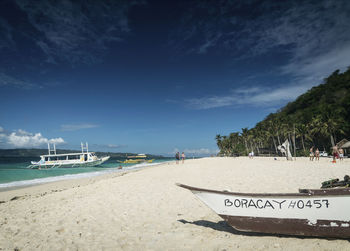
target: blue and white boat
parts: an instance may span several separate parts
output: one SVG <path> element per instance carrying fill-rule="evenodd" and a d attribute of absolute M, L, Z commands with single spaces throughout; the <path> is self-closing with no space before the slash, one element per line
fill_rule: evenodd
<path fill-rule="evenodd" d="M 109 156 L 100 157 L 96 156 L 95 152 L 89 152 L 87 142 L 85 146 L 81 143 L 82 152 L 74 153 L 56 154 L 56 147 L 54 143 L 53 149 L 50 148 L 50 144 L 48 144 L 48 155 L 40 155 L 40 159 L 38 162 L 32 161 L 28 168 L 36 169 L 45 168 L 64 168 L 85 167 L 89 167 L 96 166 L 100 165 L 108 160 L 111 157 Z"/>

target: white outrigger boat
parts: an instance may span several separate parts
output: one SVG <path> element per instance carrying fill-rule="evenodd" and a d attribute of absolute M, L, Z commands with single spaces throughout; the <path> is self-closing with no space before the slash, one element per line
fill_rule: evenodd
<path fill-rule="evenodd" d="M 31 160 L 31 165 L 28 166 L 28 168 L 36 169 L 45 168 L 56 168 L 87 167 L 96 166 L 100 165 L 106 161 L 110 158 L 110 156 L 100 157 L 100 158 L 96 156 L 95 152 L 89 152 L 87 142 L 85 146 L 81 143 L 82 152 L 76 153 L 57 154 L 55 144 L 53 146 L 53 150 L 50 149 L 50 144 L 48 144 L 48 155 L 40 155 L 40 161 L 36 162 Z"/>

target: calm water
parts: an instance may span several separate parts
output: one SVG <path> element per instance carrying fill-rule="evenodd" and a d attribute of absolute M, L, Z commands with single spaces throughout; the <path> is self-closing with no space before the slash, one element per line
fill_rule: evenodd
<path fill-rule="evenodd" d="M 153 163 L 129 164 L 118 163 L 116 159 L 111 159 L 104 163 L 100 166 L 96 167 L 72 168 L 62 168 L 40 169 L 42 170 L 26 168 L 34 158 L 4 158 L 0 157 L 0 188 L 5 188 L 30 185 L 63 180 L 96 176 L 113 172 L 121 172 L 126 170 L 130 170 L 144 168 L 148 166 L 155 165 L 168 161 L 163 159 L 159 160 L 154 160 Z M 122 170 L 118 169 L 122 165 Z"/>

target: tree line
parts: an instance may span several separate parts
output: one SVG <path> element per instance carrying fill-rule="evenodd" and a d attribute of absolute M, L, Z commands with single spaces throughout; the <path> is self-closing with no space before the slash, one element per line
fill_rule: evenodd
<path fill-rule="evenodd" d="M 243 128 L 238 132 L 233 132 L 228 135 L 216 135 L 216 142 L 220 151 L 219 154 L 230 156 L 231 155 L 246 155 L 252 151 L 258 154 L 278 154 L 278 146 L 288 139 L 291 145 L 291 152 L 296 152 L 297 156 L 304 156 L 308 154 L 309 148 L 313 146 L 322 150 L 329 152 L 331 147 L 344 138 L 350 139 L 350 66 L 347 71 L 341 73 L 337 70 L 324 80 L 324 83 L 311 89 L 297 98 L 295 101 L 289 103 L 278 111 L 270 114 L 263 120 L 259 122 L 252 129 Z"/>

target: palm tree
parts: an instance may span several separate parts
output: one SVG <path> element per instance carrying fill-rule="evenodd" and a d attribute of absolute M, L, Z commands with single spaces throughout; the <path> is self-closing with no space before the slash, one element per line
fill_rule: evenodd
<path fill-rule="evenodd" d="M 307 133 L 307 126 L 305 124 L 301 123 L 296 123 L 295 126 L 296 132 L 296 136 L 297 140 L 299 137 L 301 140 L 302 145 L 303 149 L 303 152 L 306 153 L 305 145 L 304 141 L 304 137 L 306 137 Z"/>
<path fill-rule="evenodd" d="M 221 140 L 222 136 L 219 134 L 217 134 L 215 138 L 216 139 L 217 145 L 220 151 L 219 153 L 222 152 L 222 138 Z"/>
<path fill-rule="evenodd" d="M 232 149 L 231 150 L 232 155 L 235 152 L 233 151 L 237 151 L 237 149 L 236 149 L 238 145 L 239 143 L 240 145 L 240 139 L 241 137 L 238 132 L 233 132 L 235 133 L 231 133 L 229 136 Z"/>
<path fill-rule="evenodd" d="M 340 135 L 344 135 L 344 131 L 342 127 L 342 125 L 346 123 L 345 122 L 342 117 L 341 114 L 346 111 L 341 107 L 336 107 L 333 105 L 323 105 L 322 108 L 322 112 L 313 118 L 312 123 L 313 127 L 313 131 L 320 134 L 325 137 L 329 137 L 330 139 L 331 145 L 334 146 L 336 141 L 336 138 L 337 134 Z"/>
<path fill-rule="evenodd" d="M 283 130 L 282 123 L 281 119 L 276 117 L 273 122 L 273 127 L 275 131 L 277 138 L 279 146 L 280 145 L 281 145 L 280 135 L 282 128 Z"/>
<path fill-rule="evenodd" d="M 246 128 L 242 128 L 242 131 L 241 136 L 243 139 L 246 151 L 247 156 L 248 154 L 248 140 L 249 130 L 246 126 Z"/>
<path fill-rule="evenodd" d="M 275 134 L 276 132 L 274 126 L 274 122 L 272 120 L 268 120 L 267 123 L 266 130 L 265 128 L 266 135 L 266 139 L 272 138 L 273 144 L 273 145 L 275 149 L 276 154 L 278 154 L 275 138 Z"/>
<path fill-rule="evenodd" d="M 229 152 L 230 145 L 229 138 L 227 136 L 223 136 L 222 139 L 222 149 L 223 153 L 227 156 Z"/>
<path fill-rule="evenodd" d="M 341 125 L 341 121 L 339 119 L 332 117 L 328 117 L 326 121 L 323 122 L 321 119 L 321 123 L 322 127 L 321 126 L 320 131 L 324 136 L 328 137 L 326 136 L 330 137 L 331 145 L 334 146 L 336 141 L 336 132 L 338 132 L 340 134 L 344 134 L 344 132 L 340 125 Z"/>

